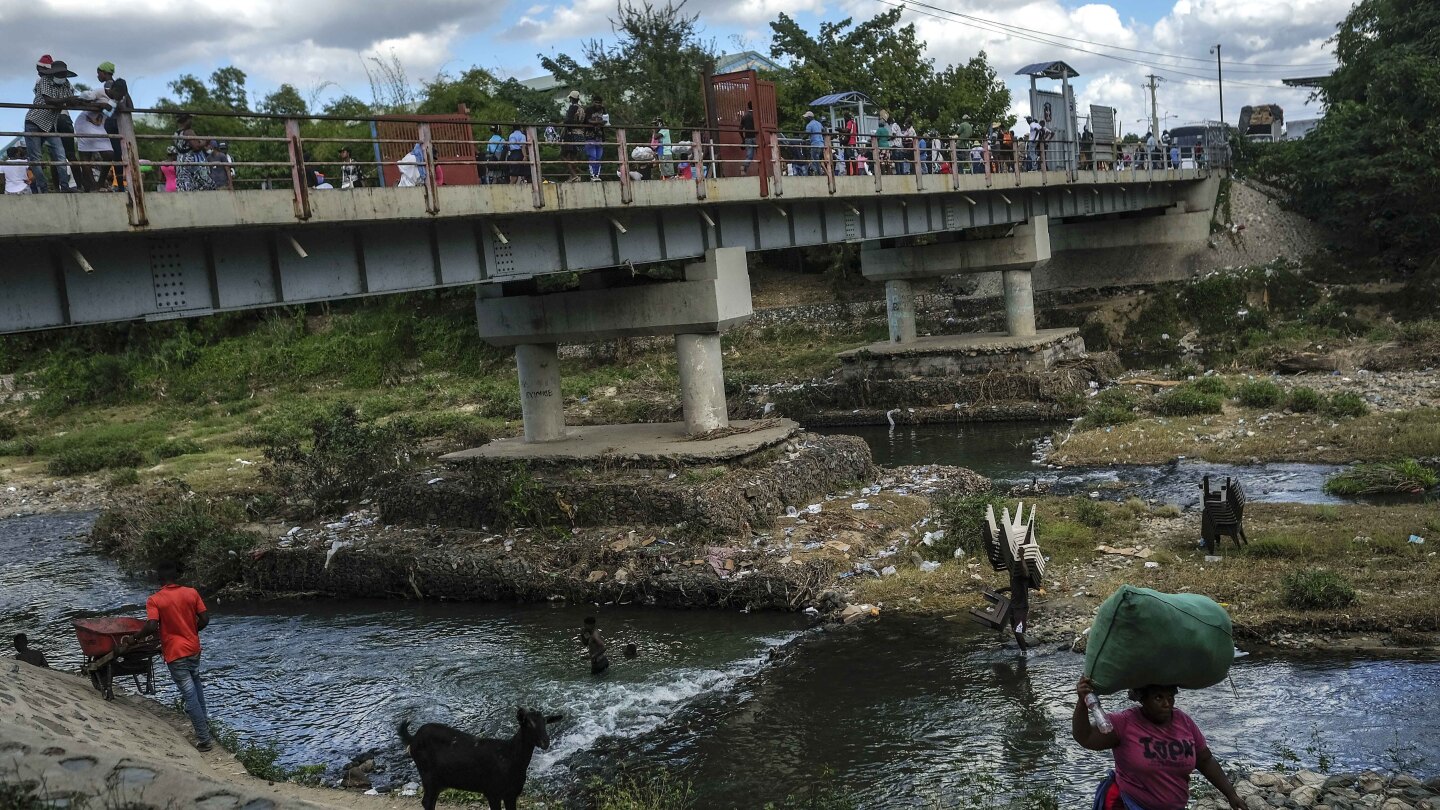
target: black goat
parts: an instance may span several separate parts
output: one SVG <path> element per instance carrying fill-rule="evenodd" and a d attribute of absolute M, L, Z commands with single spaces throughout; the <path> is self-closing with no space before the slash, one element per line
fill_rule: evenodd
<path fill-rule="evenodd" d="M 402 721 L 397 729 L 418 769 L 423 790 L 422 803 L 424 810 L 434 810 L 438 796 L 443 790 L 453 788 L 484 794 L 492 810 L 501 810 L 502 799 L 507 810 L 515 810 L 518 797 L 523 789 L 533 752 L 536 747 L 547 750 L 551 744 L 546 724 L 562 721 L 563 715 L 544 716 L 539 712 L 522 708 L 517 710 L 518 731 L 511 739 L 479 738 L 442 724 L 430 723 L 423 725 L 412 735 L 408 730 L 409 721 Z"/>

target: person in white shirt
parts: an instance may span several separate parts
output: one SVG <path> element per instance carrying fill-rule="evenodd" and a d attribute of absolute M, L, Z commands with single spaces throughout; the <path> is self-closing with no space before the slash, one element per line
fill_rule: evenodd
<path fill-rule="evenodd" d="M 4 179 L 4 194 L 30 194 L 31 190 L 28 184 L 28 176 L 29 166 L 28 161 L 20 156 L 20 149 L 16 147 L 9 147 L 6 152 L 6 160 L 0 164 L 0 173 Z"/>
<path fill-rule="evenodd" d="M 105 128 L 105 114 L 99 110 L 80 113 L 75 120 L 76 147 L 79 159 L 76 169 L 76 177 L 82 191 L 110 191 L 112 186 L 113 166 L 102 164 L 114 162 L 115 158 L 111 142 Z"/>
<path fill-rule="evenodd" d="M 1025 117 L 1028 126 L 1028 140 L 1026 146 L 1026 158 L 1025 171 L 1032 171 L 1037 169 L 1042 129 L 1041 123 L 1029 115 Z"/>

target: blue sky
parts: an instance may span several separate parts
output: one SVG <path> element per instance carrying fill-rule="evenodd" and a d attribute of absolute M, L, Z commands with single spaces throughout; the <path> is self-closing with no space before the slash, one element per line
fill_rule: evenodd
<path fill-rule="evenodd" d="M 190 7 L 181 15 L 168 0 L 135 0 L 122 4 L 96 4 L 83 0 L 0 0 L 0 32 L 25 31 L 23 46 L 10 38 L 0 58 L 0 100 L 29 101 L 35 60 L 43 52 L 67 61 L 83 80 L 93 80 L 96 63 L 113 60 L 143 106 L 166 92 L 166 83 L 182 73 L 204 74 L 231 63 L 248 72 L 252 100 L 287 81 L 318 102 L 344 92 L 371 99 L 365 68 L 368 57 L 397 58 L 412 83 L 477 64 L 503 76 L 531 77 L 540 73 L 538 54 L 577 53 L 584 38 L 611 36 L 608 19 L 615 11 L 615 0 L 526 0 L 488 4 L 465 0 L 409 0 L 400 4 L 369 0 L 255 0 Z M 963 61 L 983 48 L 1015 92 L 1018 113 L 1024 113 L 1026 80 L 1012 74 L 1025 63 L 1062 58 L 1083 75 L 1076 83 L 1080 105 L 1099 103 L 1117 107 L 1126 130 L 1145 129 L 1144 74 L 1155 72 L 1165 76 L 1157 96 L 1164 126 L 1214 117 L 1218 111 L 1212 44 L 1224 45 L 1226 119 L 1233 123 L 1242 104 L 1280 102 L 1291 120 L 1320 115 L 1316 104 L 1305 105 L 1307 92 L 1280 87 L 1282 76 L 1325 74 L 1331 61 L 1324 43 L 1349 8 L 1350 0 L 1193 0 L 1080 3 L 1057 0 L 927 0 L 906 10 L 938 64 Z M 867 18 L 887 9 L 886 0 L 689 0 L 686 8 L 699 13 L 706 34 L 722 52 L 747 48 L 769 53 L 769 21 L 783 10 L 813 30 L 823 20 Z M 1039 42 L 955 17 L 953 13 L 1100 44 L 1069 43 L 1079 50 Z M 20 129 L 22 114 L 3 109 L 0 129 Z"/>

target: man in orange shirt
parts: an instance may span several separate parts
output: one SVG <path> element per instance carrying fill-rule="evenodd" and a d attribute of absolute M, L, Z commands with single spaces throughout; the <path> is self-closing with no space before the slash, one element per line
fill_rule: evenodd
<path fill-rule="evenodd" d="M 158 634 L 161 641 L 162 655 L 183 698 L 185 709 L 192 722 L 197 738 L 197 748 L 201 751 L 211 751 L 213 745 L 203 693 L 202 682 L 198 671 L 201 649 L 198 633 L 208 625 L 208 611 L 196 589 L 178 585 L 179 567 L 174 561 L 165 561 L 157 565 L 156 572 L 162 583 L 162 589 L 149 597 L 146 602 L 147 622 L 138 639 Z"/>

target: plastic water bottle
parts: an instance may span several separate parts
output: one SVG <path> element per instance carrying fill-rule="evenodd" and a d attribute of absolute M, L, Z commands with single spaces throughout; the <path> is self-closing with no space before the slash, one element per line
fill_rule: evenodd
<path fill-rule="evenodd" d="M 1102 733 L 1109 733 L 1113 731 L 1113 726 L 1100 704 L 1099 699 L 1091 693 L 1086 695 L 1085 699 L 1091 724 L 1094 728 Z"/>

